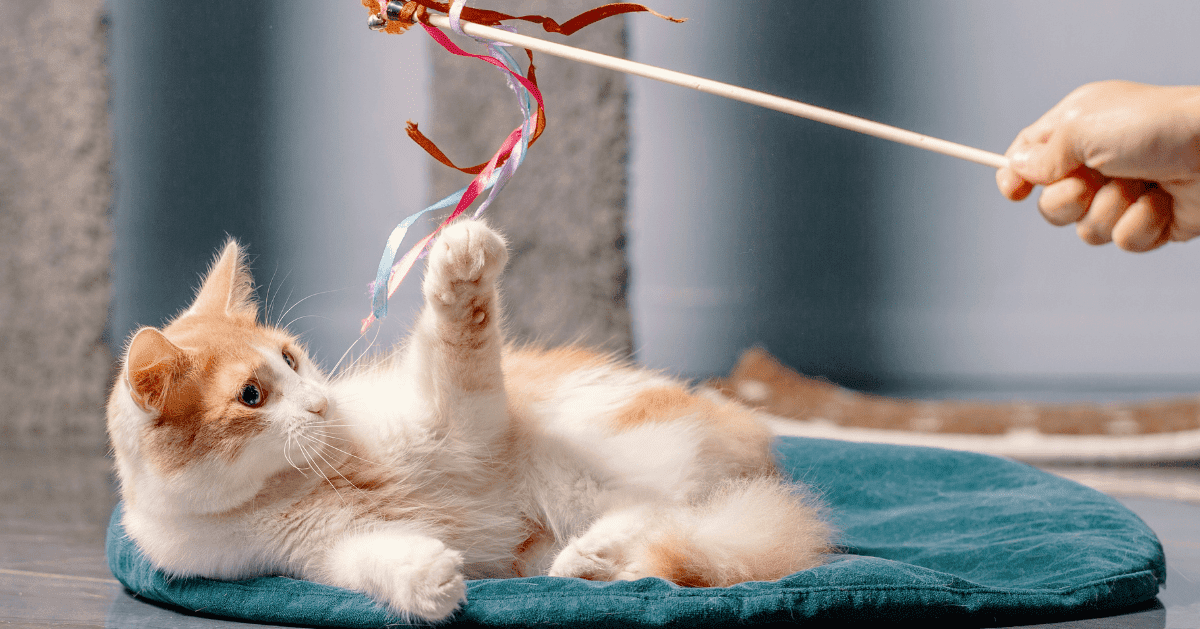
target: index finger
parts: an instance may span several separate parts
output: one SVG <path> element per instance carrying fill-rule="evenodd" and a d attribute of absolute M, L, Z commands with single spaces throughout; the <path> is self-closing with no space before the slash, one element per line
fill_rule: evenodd
<path fill-rule="evenodd" d="M 1001 194 L 1013 201 L 1020 201 L 1028 197 L 1034 187 L 1033 184 L 1025 180 L 1009 167 L 1005 166 L 997 170 L 996 175 L 996 182 Z"/>

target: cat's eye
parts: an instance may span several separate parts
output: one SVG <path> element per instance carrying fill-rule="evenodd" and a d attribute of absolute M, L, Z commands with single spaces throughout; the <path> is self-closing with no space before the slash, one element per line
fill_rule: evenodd
<path fill-rule="evenodd" d="M 294 370 L 297 370 L 298 367 L 298 363 L 294 356 L 287 350 L 283 350 L 282 355 L 284 359 L 288 366 Z"/>
<path fill-rule="evenodd" d="M 265 401 L 265 397 L 259 387 L 251 383 L 247 383 L 240 392 L 238 398 L 239 402 L 247 406 L 254 408 L 262 405 Z"/>

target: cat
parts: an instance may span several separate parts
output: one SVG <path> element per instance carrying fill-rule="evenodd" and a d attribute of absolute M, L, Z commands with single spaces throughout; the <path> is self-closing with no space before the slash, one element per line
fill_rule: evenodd
<path fill-rule="evenodd" d="M 545 575 L 610 581 L 660 577 L 684 586 L 725 586 L 748 580 L 771 580 L 821 564 L 831 549 L 831 529 L 812 494 L 779 476 L 771 452 L 771 435 L 756 413 L 733 401 L 692 391 L 676 379 L 574 346 L 545 349 L 505 345 L 496 280 L 508 257 L 503 238 L 481 222 L 461 221 L 447 227 L 430 251 L 422 287 L 426 303 L 405 346 L 331 378 L 322 373 L 296 337 L 283 328 L 262 324 L 241 245 L 231 239 L 218 255 L 190 306 L 161 329 L 142 327 L 130 339 L 106 410 L 128 534 L 150 561 L 169 575 L 233 580 L 262 575 L 283 575 L 361 591 L 403 618 L 438 622 L 465 602 L 465 578 Z"/>

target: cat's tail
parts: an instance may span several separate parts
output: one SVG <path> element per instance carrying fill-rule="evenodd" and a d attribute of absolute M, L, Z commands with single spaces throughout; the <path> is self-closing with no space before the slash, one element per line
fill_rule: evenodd
<path fill-rule="evenodd" d="M 631 573 L 618 575 L 617 579 L 658 576 L 683 586 L 698 587 L 723 587 L 742 582 L 775 580 L 792 573 L 822 564 L 826 555 L 833 551 L 831 526 L 824 520 L 819 502 L 801 487 L 773 476 L 762 476 L 754 478 L 731 480 L 719 487 L 697 504 L 679 508 L 647 532 L 638 556 L 628 567 Z"/>

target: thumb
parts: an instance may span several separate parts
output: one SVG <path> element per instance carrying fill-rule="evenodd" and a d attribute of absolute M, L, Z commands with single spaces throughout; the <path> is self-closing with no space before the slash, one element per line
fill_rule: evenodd
<path fill-rule="evenodd" d="M 1081 165 L 1082 161 L 1079 157 L 1065 130 L 1060 127 L 1041 134 L 1027 134 L 1033 127 L 1021 133 L 1006 154 L 1009 159 L 1009 167 L 1021 178 L 1033 184 L 1044 185 L 1061 180 Z"/>

